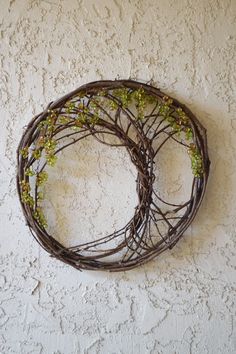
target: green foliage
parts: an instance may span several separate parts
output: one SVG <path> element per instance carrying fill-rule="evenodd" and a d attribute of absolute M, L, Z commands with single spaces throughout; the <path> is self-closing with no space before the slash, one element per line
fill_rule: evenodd
<path fill-rule="evenodd" d="M 143 119 L 144 117 L 144 110 L 147 104 L 146 97 L 146 95 L 144 90 L 142 87 L 137 90 L 133 91 L 132 96 L 134 99 L 135 103 L 138 113 L 138 119 Z"/>
<path fill-rule="evenodd" d="M 49 115 L 45 121 L 44 122 L 44 126 L 47 126 L 49 128 L 53 126 L 54 124 L 54 119 L 52 115 Z"/>
<path fill-rule="evenodd" d="M 132 94 L 129 89 L 125 88 L 119 88 L 121 89 L 116 89 L 112 91 L 113 96 L 117 98 L 121 103 L 123 108 L 127 108 L 130 103 L 132 99 Z"/>
<path fill-rule="evenodd" d="M 27 180 L 23 180 L 20 182 L 21 190 L 21 198 L 22 202 L 32 208 L 34 207 L 34 200 L 30 193 L 31 190 L 29 182 L 25 181 Z"/>
<path fill-rule="evenodd" d="M 155 97 L 150 94 L 146 94 L 146 100 L 148 104 L 152 104 L 157 103 L 157 101 L 156 97 Z"/>
<path fill-rule="evenodd" d="M 59 124 L 64 125 L 69 123 L 70 121 L 71 123 L 71 118 L 69 117 L 63 116 L 59 116 L 58 121 Z"/>
<path fill-rule="evenodd" d="M 185 129 L 185 134 L 186 132 L 185 137 L 186 135 L 186 140 L 189 140 L 193 138 L 193 132 L 191 128 L 189 127 Z"/>
<path fill-rule="evenodd" d="M 182 130 L 181 124 L 180 126 L 177 122 L 173 122 L 171 125 L 173 131 L 177 133 L 178 133 L 179 136 Z"/>
<path fill-rule="evenodd" d="M 162 104 L 159 109 L 159 115 L 165 117 L 163 118 L 167 118 L 170 112 L 170 107 L 165 104 Z"/>
<path fill-rule="evenodd" d="M 20 153 L 25 160 L 28 156 L 29 152 L 29 148 L 28 147 L 24 147 L 24 148 L 20 150 Z"/>
<path fill-rule="evenodd" d="M 178 113 L 178 117 L 179 121 L 183 124 L 185 124 L 189 123 L 189 119 L 186 114 L 182 109 L 183 108 L 177 108 L 176 111 L 177 115 Z"/>
<path fill-rule="evenodd" d="M 30 177 L 35 175 L 35 173 L 31 168 L 27 168 L 25 171 L 25 175 L 27 176 L 31 176 Z"/>
<path fill-rule="evenodd" d="M 66 109 L 65 108 L 67 114 L 73 113 L 75 111 L 76 107 L 75 103 L 73 102 L 68 101 L 65 105 Z"/>
<path fill-rule="evenodd" d="M 197 148 L 194 144 L 191 144 L 189 149 L 188 152 L 190 156 L 191 161 L 191 165 L 194 176 L 200 178 L 203 172 L 203 161 L 201 156 Z"/>
<path fill-rule="evenodd" d="M 54 110 L 48 110 L 48 116 L 42 121 L 38 124 L 39 128 L 42 129 L 46 130 L 46 134 L 49 135 L 53 132 L 55 128 L 55 124 L 57 119 L 57 112 Z"/>
<path fill-rule="evenodd" d="M 173 103 L 173 99 L 167 96 L 165 96 L 163 97 L 163 101 L 164 101 L 166 106 L 170 107 Z"/>
<path fill-rule="evenodd" d="M 57 156 L 56 156 L 52 154 L 47 154 L 46 156 L 46 160 L 49 166 L 53 167 L 53 165 L 54 167 L 57 161 Z"/>
<path fill-rule="evenodd" d="M 51 153 L 52 151 L 54 152 L 57 145 L 57 144 L 56 140 L 49 138 L 45 141 L 44 146 L 46 153 Z"/>
<path fill-rule="evenodd" d="M 106 90 L 99 90 L 97 94 L 97 96 L 101 96 L 102 97 L 106 96 L 107 93 Z"/>
<path fill-rule="evenodd" d="M 42 210 L 40 207 L 37 207 L 35 211 L 34 210 L 33 215 L 35 219 L 38 223 L 38 224 L 44 228 L 47 227 L 47 222 Z"/>
<path fill-rule="evenodd" d="M 88 116 L 87 114 L 87 120 L 86 122 L 90 124 L 94 125 L 99 122 L 101 111 L 101 109 L 99 107 L 100 103 L 104 104 L 104 100 L 102 100 L 103 102 L 99 102 L 101 101 L 101 99 L 97 97 L 95 97 L 90 101 L 88 111 L 87 113 L 91 112 L 91 116 Z M 90 112 L 89 110 L 90 107 Z M 89 121 L 88 119 L 89 117 Z"/>
<path fill-rule="evenodd" d="M 32 154 L 33 156 L 36 160 L 40 159 L 40 158 L 42 154 L 42 153 L 41 149 L 35 149 Z"/>
<path fill-rule="evenodd" d="M 89 117 L 84 113 L 79 113 L 76 118 L 75 121 L 75 125 L 81 127 L 85 124 L 88 123 L 89 119 Z"/>
<path fill-rule="evenodd" d="M 118 100 L 110 100 L 109 104 L 109 108 L 112 110 L 116 110 L 121 104 L 122 108 L 126 108 L 133 102 L 134 102 L 138 112 L 138 119 L 143 119 L 144 117 L 144 111 L 147 105 L 156 102 L 156 99 L 152 96 L 146 93 L 143 87 L 138 88 L 140 89 L 135 90 L 131 90 L 128 88 L 123 88 L 115 89 L 112 91 L 112 95 Z"/>
<path fill-rule="evenodd" d="M 48 175 L 46 171 L 42 171 L 38 173 L 36 179 L 36 185 L 39 186 L 43 185 L 47 180 L 48 179 Z"/>
<path fill-rule="evenodd" d="M 169 119 L 173 117 L 170 117 L 170 115 L 171 107 L 170 107 L 173 102 L 174 101 L 167 96 L 164 96 L 162 99 L 162 101 L 159 106 L 159 115 L 162 116 L 168 120 L 168 119 L 171 120 Z M 171 124 L 172 122 L 169 121 Z M 173 122 L 174 123 L 174 120 Z"/>
<path fill-rule="evenodd" d="M 119 106 L 117 102 L 112 100 L 110 100 L 108 104 L 108 107 L 112 110 L 117 110 Z"/>
<path fill-rule="evenodd" d="M 99 122 L 100 119 L 99 114 L 98 112 L 94 112 L 93 117 L 92 116 L 90 121 L 92 125 L 94 125 Z"/>
<path fill-rule="evenodd" d="M 44 145 L 45 153 L 45 157 L 48 164 L 48 165 L 53 166 L 54 166 L 57 160 L 57 157 L 55 155 L 55 151 L 57 144 L 56 140 L 52 139 L 53 138 L 49 138 L 45 141 Z"/>

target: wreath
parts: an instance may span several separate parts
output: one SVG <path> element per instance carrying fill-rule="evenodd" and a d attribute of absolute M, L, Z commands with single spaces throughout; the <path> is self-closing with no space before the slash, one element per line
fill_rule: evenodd
<path fill-rule="evenodd" d="M 115 81 L 99 81 L 86 84 L 56 101 L 50 103 L 46 109 L 30 121 L 22 137 L 17 150 L 17 188 L 22 209 L 28 226 L 32 234 L 42 247 L 54 257 L 78 269 L 120 271 L 130 269 L 142 264 L 155 257 L 166 249 L 170 249 L 176 244 L 192 221 L 202 201 L 208 179 L 210 162 L 208 157 L 206 131 L 192 112 L 177 100 L 166 95 L 156 88 L 146 84 L 130 80 L 117 80 Z M 48 169 L 56 164 L 62 150 L 84 139 L 90 135 L 102 144 L 125 147 L 137 171 L 136 187 L 138 198 L 133 217 L 125 226 L 93 241 L 85 242 L 73 247 L 65 247 L 47 232 L 47 221 L 43 211 L 42 202 L 44 198 L 43 189 L 48 177 Z M 189 155 L 193 176 L 190 198 L 179 205 L 164 201 L 154 187 L 155 177 L 155 157 L 169 139 L 186 148 Z"/>

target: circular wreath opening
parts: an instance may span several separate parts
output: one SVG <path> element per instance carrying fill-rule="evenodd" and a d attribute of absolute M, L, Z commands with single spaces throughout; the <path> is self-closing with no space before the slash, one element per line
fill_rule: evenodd
<path fill-rule="evenodd" d="M 91 136 L 88 136 L 77 143 L 70 146 L 59 153 L 57 162 L 53 168 L 46 166 L 45 170 L 48 174 L 47 182 L 42 186 L 46 198 L 43 199 L 41 206 L 48 222 L 47 232 L 66 247 L 72 247 L 77 245 L 81 242 L 85 243 L 105 236 L 119 229 L 129 221 L 133 216 L 134 210 L 138 202 L 136 190 L 136 181 L 137 171 L 134 165 L 130 161 L 128 153 L 124 147 L 111 147 L 101 143 Z M 117 244 L 116 239 L 108 243 L 98 246 L 96 250 L 102 250 Z M 106 141 L 114 141 L 113 137 L 106 136 Z"/>
<path fill-rule="evenodd" d="M 85 85 L 56 101 L 49 104 L 47 109 L 32 119 L 23 135 L 17 150 L 17 188 L 23 212 L 31 232 L 40 245 L 54 257 L 78 269 L 121 271 L 133 268 L 155 257 L 166 249 L 170 249 L 176 244 L 192 221 L 202 201 L 208 179 L 210 162 L 208 157 L 206 131 L 191 111 L 178 101 L 166 95 L 152 86 L 129 80 L 119 80 L 115 81 L 97 81 Z M 43 194 L 43 186 L 47 182 L 48 174 L 45 167 L 53 167 L 56 163 L 61 151 L 74 144 L 78 143 L 89 135 L 101 143 L 110 146 L 120 146 L 125 147 L 137 171 L 137 177 L 136 186 L 138 198 L 138 202 L 131 220 L 119 230 L 117 230 L 106 236 L 71 247 L 65 247 L 47 232 L 47 222 L 42 208 Z M 193 176 L 191 194 L 187 201 L 178 205 L 163 200 L 154 188 L 155 174 L 155 158 L 168 140 L 172 140 L 184 147 L 188 151 Z"/>

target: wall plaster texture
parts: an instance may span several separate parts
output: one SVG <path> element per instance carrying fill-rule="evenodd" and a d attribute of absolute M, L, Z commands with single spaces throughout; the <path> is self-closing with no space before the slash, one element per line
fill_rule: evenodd
<path fill-rule="evenodd" d="M 0 0 L 0 217 L 0 353 L 46 354 L 145 354 L 188 354 L 227 354 L 236 352 L 235 314 L 236 158 L 236 0 L 4 0 Z M 16 147 L 24 128 L 31 117 L 42 110 L 48 103 L 84 83 L 98 79 L 131 78 L 149 81 L 188 105 L 208 129 L 209 150 L 212 163 L 210 180 L 204 202 L 194 222 L 174 249 L 163 254 L 156 260 L 138 269 L 123 273 L 79 272 L 49 257 L 33 239 L 25 225 L 16 194 L 15 177 L 16 167 Z M 48 212 L 51 216 L 52 228 L 61 241 L 69 244 L 89 234 L 101 233 L 123 224 L 132 213 L 136 202 L 135 173 L 124 150 L 106 148 L 88 140 L 65 153 L 65 158 L 54 171 L 48 185 Z M 186 161 L 171 175 L 171 162 L 175 161 L 175 151 L 169 149 L 169 165 L 162 163 L 164 170 L 161 185 L 169 198 L 182 197 L 190 177 L 182 171 L 186 168 Z M 72 217 L 72 226 L 67 222 Z M 182 189 L 180 181 L 185 182 Z"/>

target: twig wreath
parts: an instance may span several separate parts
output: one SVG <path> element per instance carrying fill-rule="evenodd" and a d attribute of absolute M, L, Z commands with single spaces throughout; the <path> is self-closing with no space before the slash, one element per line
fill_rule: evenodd
<path fill-rule="evenodd" d="M 54 257 L 78 269 L 119 271 L 131 269 L 148 261 L 167 249 L 171 249 L 181 237 L 194 218 L 202 201 L 208 178 L 210 162 L 208 157 L 206 131 L 191 111 L 175 99 L 167 96 L 158 89 L 149 85 L 130 80 L 119 80 L 115 81 L 100 81 L 89 83 L 68 94 L 55 102 L 50 103 L 44 111 L 32 119 L 23 135 L 17 150 L 17 189 L 25 218 L 32 234 L 42 247 Z M 77 143 L 88 136 L 92 136 L 103 144 L 111 146 L 121 146 L 126 148 L 131 160 L 137 170 L 137 188 L 138 202 L 133 217 L 126 225 L 108 235 L 98 239 L 71 247 L 65 247 L 47 232 L 47 222 L 43 212 L 42 203 L 43 197 L 43 187 L 48 177 L 47 166 L 54 166 L 62 150 L 73 144 Z M 154 164 L 154 159 L 167 141 L 172 140 L 186 148 L 190 158 L 193 177 L 190 197 L 186 202 L 179 205 L 167 202 L 158 195 L 153 186 L 155 181 Z M 107 136 L 112 137 L 112 142 L 107 140 Z M 154 148 L 154 141 L 159 143 Z M 161 206 L 167 206 L 166 210 Z"/>

